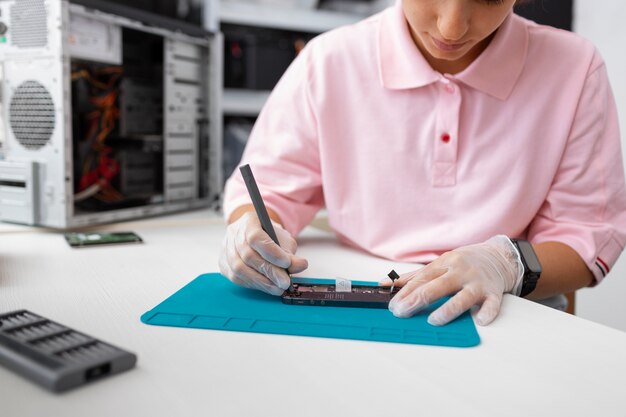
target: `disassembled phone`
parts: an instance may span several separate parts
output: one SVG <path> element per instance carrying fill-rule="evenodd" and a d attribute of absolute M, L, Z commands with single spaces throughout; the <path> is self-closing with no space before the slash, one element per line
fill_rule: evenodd
<path fill-rule="evenodd" d="M 293 283 L 293 292 L 285 291 L 282 295 L 282 302 L 286 304 L 321 306 L 352 307 L 369 308 L 379 308 L 384 309 L 388 308 L 389 302 L 401 288 L 396 288 L 377 286 L 370 286 L 352 285 L 350 292 L 342 291 L 337 291 L 335 284 L 311 284 Z"/>

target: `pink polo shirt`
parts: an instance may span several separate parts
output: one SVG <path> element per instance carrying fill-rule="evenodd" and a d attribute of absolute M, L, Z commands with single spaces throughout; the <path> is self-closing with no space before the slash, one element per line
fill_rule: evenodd
<path fill-rule="evenodd" d="M 515 15 L 508 16 L 485 51 L 462 73 L 444 76 L 432 69 L 414 44 L 399 4 L 356 24 L 328 32 L 311 41 L 277 84 L 255 125 L 241 163 L 250 163 L 266 204 L 279 214 L 287 230 L 296 236 L 325 205 L 330 224 L 341 241 L 381 257 L 408 262 L 428 262 L 448 250 L 486 240 L 496 234 L 525 238 L 533 242 L 561 241 L 577 251 L 600 281 L 623 250 L 626 239 L 626 196 L 617 115 L 603 60 L 589 42 L 571 33 L 538 25 Z M 226 218 L 239 206 L 251 203 L 237 169 L 226 184 L 224 210 Z"/>

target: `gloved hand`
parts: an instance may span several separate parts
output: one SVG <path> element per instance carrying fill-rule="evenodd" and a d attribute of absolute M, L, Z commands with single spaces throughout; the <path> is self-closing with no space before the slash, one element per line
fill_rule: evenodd
<path fill-rule="evenodd" d="M 291 281 L 286 269 L 291 273 L 297 273 L 305 270 L 308 266 L 306 259 L 294 255 L 297 248 L 297 244 L 294 238 L 276 222 L 272 222 L 281 246 L 278 246 L 263 229 L 256 214 L 248 212 L 228 226 L 226 234 L 223 240 L 219 262 L 220 272 L 234 283 L 241 286 L 260 290 L 273 295 L 281 295 L 290 285 Z"/>
<path fill-rule="evenodd" d="M 486 325 L 492 322 L 499 313 L 503 293 L 511 292 L 517 295 L 520 293 L 523 274 L 523 267 L 517 250 L 507 236 L 498 235 L 480 244 L 465 246 L 443 254 L 433 262 L 418 270 L 401 276 L 396 280 L 396 284 L 403 287 L 392 299 L 388 308 L 396 317 L 408 317 L 442 297 L 456 293 L 445 303 L 429 315 L 428 322 L 433 325 L 442 325 L 451 321 L 476 304 L 481 305 L 475 317 L 478 324 Z M 390 285 L 392 280 L 388 279 L 381 285 Z"/>

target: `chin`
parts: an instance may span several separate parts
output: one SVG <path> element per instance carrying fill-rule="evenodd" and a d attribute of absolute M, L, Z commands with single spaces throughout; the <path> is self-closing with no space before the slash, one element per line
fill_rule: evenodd
<path fill-rule="evenodd" d="M 461 59 L 467 52 L 466 50 L 452 52 L 442 51 L 438 49 L 436 49 L 428 52 L 435 58 L 439 60 L 454 61 Z"/>

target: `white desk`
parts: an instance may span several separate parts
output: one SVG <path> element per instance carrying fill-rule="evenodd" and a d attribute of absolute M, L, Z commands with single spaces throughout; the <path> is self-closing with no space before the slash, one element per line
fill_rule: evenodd
<path fill-rule="evenodd" d="M 511 296 L 506 296 L 500 317 L 488 327 L 478 327 L 482 342 L 478 347 L 466 349 L 146 326 L 138 321 L 141 315 L 201 273 L 217 270 L 217 259 L 224 228 L 220 220 L 203 212 L 114 226 L 118 230 L 130 228 L 145 238 L 146 245 L 69 249 L 61 234 L 22 228 L 4 228 L 0 233 L 0 312 L 25 308 L 138 353 L 138 368 L 61 395 L 53 395 L 0 367 L 0 415 L 4 417 L 35 416 L 318 416 L 322 415 L 389 416 L 626 416 L 626 334 Z M 310 276 L 343 276 L 359 279 L 375 279 L 393 267 L 402 272 L 408 268 L 339 247 L 329 235 L 309 228 L 301 239 L 300 253 L 310 259 Z"/>

